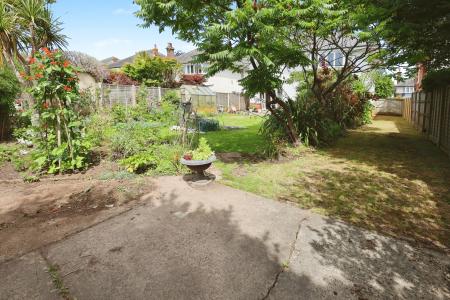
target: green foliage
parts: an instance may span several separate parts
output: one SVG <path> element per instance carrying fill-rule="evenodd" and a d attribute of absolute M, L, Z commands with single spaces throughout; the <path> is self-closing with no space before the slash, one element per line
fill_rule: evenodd
<path fill-rule="evenodd" d="M 192 152 L 192 159 L 195 160 L 206 160 L 210 158 L 210 157 L 214 155 L 214 153 L 211 149 L 207 142 L 206 138 L 202 137 L 199 140 L 199 144 L 197 148 L 193 151 Z"/>
<path fill-rule="evenodd" d="M 376 72 L 373 77 L 374 82 L 375 86 L 375 93 L 378 97 L 382 98 L 386 98 L 390 97 L 394 94 L 395 88 L 394 83 L 391 77 L 387 75 L 377 72 Z"/>
<path fill-rule="evenodd" d="M 77 70 L 66 61 L 62 52 L 54 51 L 45 48 L 35 53 L 35 57 L 30 60 L 32 76 L 25 76 L 27 80 L 33 80 L 31 92 L 35 100 L 33 108 L 39 118 L 32 128 L 33 132 L 31 136 L 34 146 L 32 155 L 34 162 L 32 166 L 34 170 L 41 171 L 45 170 L 49 173 L 59 173 L 81 169 L 85 169 L 89 163 L 89 150 L 91 146 L 90 142 L 85 139 L 85 126 L 84 121 L 77 112 L 77 105 L 80 100 L 77 83 Z"/>
<path fill-rule="evenodd" d="M 200 131 L 203 132 L 216 131 L 220 130 L 220 126 L 219 122 L 215 119 L 211 119 L 201 118 L 198 121 L 198 126 Z"/>
<path fill-rule="evenodd" d="M 140 152 L 127 158 L 120 160 L 120 164 L 126 168 L 129 173 L 142 173 L 146 172 L 150 175 L 167 175 L 179 173 L 183 171 L 183 167 L 179 162 L 180 157 L 183 152 L 183 148 L 179 146 L 164 144 L 155 145 L 146 151 Z"/>
<path fill-rule="evenodd" d="M 134 155 L 147 149 L 159 140 L 158 135 L 157 127 L 151 123 L 134 121 L 132 121 L 125 123 L 119 123 L 114 126 L 114 131 L 110 139 L 111 141 L 110 147 L 114 158 L 125 158 Z"/>
<path fill-rule="evenodd" d="M 439 69 L 450 65 L 450 51 L 448 45 L 450 38 L 450 19 L 447 14 L 450 10 L 450 2 L 447 0 L 399 0 L 395 1 L 389 0 L 381 0 L 377 1 L 367 0 L 350 1 L 354 5 L 358 4 L 364 8 L 362 18 L 373 24 L 380 24 L 379 28 L 377 32 L 386 43 L 384 60 L 385 59 L 388 65 L 396 66 L 402 63 L 407 63 L 411 66 L 415 66 L 418 63 L 424 63 L 430 69 Z"/>
<path fill-rule="evenodd" d="M 21 90 L 21 85 L 13 71 L 6 66 L 0 66 L 0 110 L 6 110 L 7 113 L 10 114 L 13 112 L 14 106 L 14 102 Z"/>
<path fill-rule="evenodd" d="M 152 57 L 145 52 L 141 52 L 136 57 L 132 64 L 123 65 L 122 71 L 131 78 L 147 86 L 155 86 L 172 87 L 176 86 L 175 78 L 181 67 L 175 59 L 157 57 Z"/>
<path fill-rule="evenodd" d="M 444 88 L 450 85 L 450 68 L 445 68 L 447 69 L 436 70 L 438 71 L 432 71 L 428 72 L 422 82 L 422 83 L 424 90 L 431 92 L 435 89 Z"/>
<path fill-rule="evenodd" d="M 167 91 L 162 98 L 162 101 L 165 102 L 169 103 L 177 107 L 178 106 L 180 105 L 181 99 L 180 94 L 175 91 Z"/>

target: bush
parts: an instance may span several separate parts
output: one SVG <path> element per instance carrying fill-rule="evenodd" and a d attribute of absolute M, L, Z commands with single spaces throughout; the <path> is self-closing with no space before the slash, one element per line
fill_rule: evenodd
<path fill-rule="evenodd" d="M 3 65 L 0 69 L 0 129 L 0 141 L 10 135 L 10 119 L 15 111 L 14 106 L 15 100 L 17 96 L 21 90 L 21 85 L 13 71 Z"/>
<path fill-rule="evenodd" d="M 139 122 L 134 121 L 126 123 L 120 123 L 115 125 L 113 133 L 111 137 L 111 148 L 114 158 L 126 158 L 141 152 L 145 151 L 159 140 L 158 138 L 157 129 L 153 124 L 145 122 Z"/>
<path fill-rule="evenodd" d="M 395 88 L 394 83 L 391 77 L 387 75 L 378 72 L 374 74 L 374 75 L 375 93 L 378 97 L 382 98 L 386 98 L 390 97 L 394 94 Z"/>
<path fill-rule="evenodd" d="M 218 131 L 220 129 L 220 125 L 218 120 L 214 119 L 199 118 L 198 123 L 199 131 L 204 132 L 214 131 Z"/>

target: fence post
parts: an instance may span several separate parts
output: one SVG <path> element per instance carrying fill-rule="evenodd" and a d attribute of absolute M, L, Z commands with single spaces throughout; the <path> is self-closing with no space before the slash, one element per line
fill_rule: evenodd
<path fill-rule="evenodd" d="M 162 98 L 162 96 L 161 87 L 158 87 L 158 102 L 161 102 Z"/>
<path fill-rule="evenodd" d="M 131 94 L 131 102 L 132 106 L 135 106 L 137 102 L 136 99 L 136 86 L 134 85 L 132 85 Z"/>
<path fill-rule="evenodd" d="M 241 111 L 241 95 L 239 92 L 238 97 L 238 101 L 239 111 Z"/>
<path fill-rule="evenodd" d="M 230 95 L 231 94 L 227 93 L 227 110 L 229 113 L 230 109 Z"/>
<path fill-rule="evenodd" d="M 102 109 L 103 107 L 104 101 L 104 97 L 103 93 L 104 95 L 103 88 L 103 83 L 100 82 L 99 85 L 100 94 L 99 105 Z"/>

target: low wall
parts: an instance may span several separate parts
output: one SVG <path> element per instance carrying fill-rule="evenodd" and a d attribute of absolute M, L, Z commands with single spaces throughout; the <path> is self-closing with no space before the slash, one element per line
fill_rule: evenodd
<path fill-rule="evenodd" d="M 395 115 L 402 116 L 403 108 L 403 104 L 404 100 L 402 99 L 382 99 L 378 100 L 372 100 L 371 102 L 374 107 L 373 112 L 374 115 Z"/>

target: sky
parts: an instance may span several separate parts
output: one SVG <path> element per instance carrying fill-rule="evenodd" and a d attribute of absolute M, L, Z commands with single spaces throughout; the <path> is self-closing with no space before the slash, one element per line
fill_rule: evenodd
<path fill-rule="evenodd" d="M 165 53 L 165 49 L 168 42 L 172 42 L 176 52 L 180 50 L 185 52 L 194 49 L 193 45 L 178 39 L 172 34 L 170 29 L 160 33 L 157 27 L 145 28 L 141 28 L 137 26 L 142 22 L 132 13 L 138 10 L 138 6 L 134 5 L 132 0 L 58 0 L 52 7 L 52 11 L 63 22 L 64 34 L 68 36 L 69 50 L 84 52 L 95 57 L 99 60 L 113 56 L 122 59 L 132 55 L 139 51 L 152 49 L 156 43 L 161 53 Z"/>

